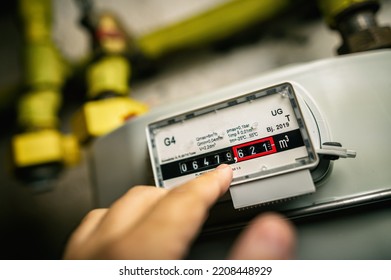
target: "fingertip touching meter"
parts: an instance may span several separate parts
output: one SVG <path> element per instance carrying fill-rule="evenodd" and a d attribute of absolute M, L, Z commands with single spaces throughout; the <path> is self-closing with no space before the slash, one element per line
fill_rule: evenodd
<path fill-rule="evenodd" d="M 169 189 L 181 184 L 215 168 L 224 163 L 230 165 L 233 171 L 233 178 L 230 190 L 234 208 L 238 209 L 289 198 L 313 192 L 315 187 L 311 177 L 310 170 L 316 166 L 319 160 L 308 131 L 293 86 L 289 83 L 281 84 L 247 93 L 219 102 L 159 120 L 149 124 L 146 129 L 149 151 L 155 179 L 157 186 Z"/>

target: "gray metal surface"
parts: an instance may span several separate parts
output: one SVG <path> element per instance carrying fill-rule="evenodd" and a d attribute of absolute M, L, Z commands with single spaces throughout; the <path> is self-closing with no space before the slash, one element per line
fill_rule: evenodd
<path fill-rule="evenodd" d="M 335 162 L 333 171 L 327 181 L 313 194 L 281 204 L 278 209 L 283 211 L 314 206 L 329 202 L 337 202 L 346 198 L 375 191 L 391 189 L 391 174 L 388 169 L 391 164 L 391 148 L 389 144 L 391 121 L 391 112 L 386 108 L 391 101 L 390 89 L 391 81 L 387 78 L 391 69 L 391 51 L 377 51 L 323 60 L 287 68 L 269 73 L 254 79 L 188 100 L 163 106 L 142 117 L 130 121 L 112 133 L 97 140 L 91 148 L 90 154 L 99 206 L 106 206 L 132 186 L 139 184 L 153 184 L 152 172 L 149 162 L 144 132 L 146 124 L 159 118 L 176 112 L 188 110 L 213 102 L 279 83 L 288 81 L 301 86 L 311 100 L 319 109 L 330 131 L 330 138 L 357 152 L 357 158 Z M 366 213 L 362 219 L 354 217 L 346 222 L 351 225 L 340 227 L 342 221 L 323 223 L 319 222 L 299 225 L 299 240 L 298 257 L 303 258 L 384 258 L 391 257 L 391 246 L 388 241 L 388 234 L 391 230 L 390 213 L 386 209 L 377 216 L 372 213 Z M 222 240 L 214 242 L 209 249 L 223 254 L 231 241 L 228 236 Z M 194 248 L 193 257 L 202 258 L 197 248 Z M 341 251 L 333 245 L 343 243 L 345 250 Z M 316 245 L 322 250 L 312 248 L 314 240 L 322 243 Z M 197 246 L 203 247 L 206 243 L 200 242 Z M 366 224 L 373 224 L 373 228 L 368 228 Z M 375 251 L 375 244 L 380 251 Z M 381 222 L 384 217 L 389 218 Z M 210 256 L 210 250 L 206 255 Z"/>

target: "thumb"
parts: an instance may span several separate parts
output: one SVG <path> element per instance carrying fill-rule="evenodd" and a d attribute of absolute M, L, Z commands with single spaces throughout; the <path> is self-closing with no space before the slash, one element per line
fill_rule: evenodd
<path fill-rule="evenodd" d="M 256 218 L 244 232 L 239 237 L 231 251 L 230 258 L 233 259 L 290 259 L 294 256 L 295 240 L 295 231 L 291 223 L 279 215 L 270 213 L 268 214 L 264 214 Z"/>

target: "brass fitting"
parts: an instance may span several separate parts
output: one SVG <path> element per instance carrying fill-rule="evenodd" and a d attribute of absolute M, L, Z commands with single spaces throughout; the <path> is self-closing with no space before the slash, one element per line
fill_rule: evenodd
<path fill-rule="evenodd" d="M 129 61 L 125 57 L 117 55 L 109 55 L 102 58 L 90 66 L 87 72 L 87 76 L 88 92 L 87 94 L 89 99 L 99 99 L 103 95 L 108 92 L 112 92 L 119 96 L 124 96 L 128 94 L 129 89 L 128 80 L 130 76 L 131 72 Z"/>
<path fill-rule="evenodd" d="M 12 140 L 11 145 L 12 145 L 13 163 L 15 168 L 15 172 L 19 179 L 32 183 L 41 180 L 47 180 L 56 178 L 62 169 L 63 166 L 69 166 L 76 165 L 80 160 L 80 153 L 78 143 L 75 137 L 70 135 L 64 135 L 54 129 L 45 129 L 42 130 L 27 132 L 15 135 Z"/>
<path fill-rule="evenodd" d="M 87 95 L 89 99 L 78 112 L 76 112 L 72 120 L 72 130 L 80 143 L 86 143 L 90 140 L 110 132 L 124 123 L 128 118 L 140 115 L 148 111 L 148 107 L 144 104 L 128 97 L 129 89 L 129 78 L 131 74 L 131 68 L 130 63 L 126 57 L 120 54 L 115 53 L 114 50 L 121 40 L 107 39 L 106 33 L 103 41 L 109 45 L 105 46 L 112 51 L 100 57 L 89 66 L 87 72 Z"/>
<path fill-rule="evenodd" d="M 337 18 L 342 14 L 348 10 L 357 7 L 364 5 L 362 4 L 368 5 L 369 3 L 373 10 L 374 9 L 377 10 L 379 5 L 378 1 L 358 0 L 318 0 L 320 10 L 321 10 L 327 23 L 331 28 L 336 29 L 337 27 Z"/>
<path fill-rule="evenodd" d="M 369 0 L 319 0 L 319 5 L 324 15 L 326 21 L 330 28 L 339 31 L 343 40 L 342 44 L 338 49 L 338 53 L 341 54 L 352 53 L 391 47 L 391 28 L 388 26 L 378 26 L 375 15 L 380 6 L 379 1 Z"/>
<path fill-rule="evenodd" d="M 101 136 L 113 130 L 123 124 L 128 119 L 131 117 L 140 115 L 148 111 L 148 107 L 146 105 L 128 97 L 115 97 L 111 98 L 90 101 L 84 104 L 82 108 L 75 114 L 72 120 L 72 129 L 79 142 L 85 143 L 91 139 Z"/>

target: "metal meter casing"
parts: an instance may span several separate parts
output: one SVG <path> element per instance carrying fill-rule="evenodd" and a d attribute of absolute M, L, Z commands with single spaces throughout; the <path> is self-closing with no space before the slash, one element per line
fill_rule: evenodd
<path fill-rule="evenodd" d="M 357 151 L 357 159 L 350 161 L 340 161 L 335 164 L 330 176 L 326 177 L 315 193 L 284 202 L 238 211 L 233 208 L 230 193 L 226 194 L 212 209 L 205 226 L 208 230 L 222 229 L 238 225 L 243 225 L 260 212 L 270 210 L 281 211 L 292 217 L 317 213 L 330 204 L 338 208 L 342 201 L 356 195 L 363 195 L 381 190 L 390 186 L 391 179 L 389 169 L 391 163 L 388 127 L 389 127 L 390 114 L 386 104 L 391 103 L 389 91 L 391 84 L 388 78 L 391 59 L 391 51 L 383 50 L 326 59 L 280 69 L 220 89 L 212 92 L 198 95 L 190 99 L 165 104 L 155 108 L 145 115 L 131 120 L 113 132 L 94 141 L 89 150 L 90 167 L 97 207 L 107 207 L 134 185 L 155 185 L 145 132 L 146 127 L 151 123 L 166 116 L 171 116 L 177 112 L 186 112 L 248 93 L 288 81 L 292 84 L 297 95 L 314 147 L 320 150 L 322 143 L 336 141 Z M 236 186 L 259 184 L 262 180 L 256 180 Z M 373 201 L 379 194 L 373 194 Z"/>

